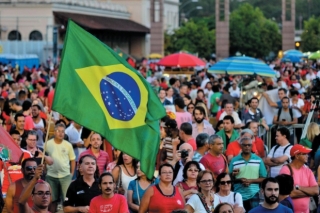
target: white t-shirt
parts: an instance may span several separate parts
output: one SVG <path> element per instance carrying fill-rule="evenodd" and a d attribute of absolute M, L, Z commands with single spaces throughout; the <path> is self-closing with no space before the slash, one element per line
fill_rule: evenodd
<path fill-rule="evenodd" d="M 224 202 L 228 203 L 233 206 L 236 204 L 238 204 L 239 207 L 243 207 L 243 203 L 242 196 L 240 193 L 236 193 L 231 191 L 228 196 L 222 196 L 217 193 L 217 194 L 214 195 L 217 196 L 218 199 L 215 199 L 214 202 L 214 207 L 215 209 L 217 205 Z M 235 193 L 235 198 L 234 196 Z"/>
<path fill-rule="evenodd" d="M 202 213 L 206 212 L 206 210 L 201 201 L 198 195 L 196 194 L 195 194 L 191 196 L 186 205 L 190 205 L 193 208 L 194 212 L 195 213 Z M 217 195 L 214 195 L 214 203 L 219 199 Z M 211 209 L 211 207 L 208 208 Z M 213 203 L 212 205 L 214 205 Z"/>
<path fill-rule="evenodd" d="M 291 163 L 290 152 L 292 145 L 290 145 L 290 143 L 283 146 L 279 146 L 275 152 L 274 154 L 275 147 L 277 147 L 277 145 L 272 147 L 267 157 L 270 158 L 276 157 L 274 158 L 280 157 L 284 155 L 286 155 L 288 157 L 289 163 L 290 161 Z M 278 175 L 283 165 L 287 164 L 288 162 L 284 162 L 286 163 L 276 166 L 270 167 L 270 177 L 274 177 Z M 286 150 L 284 154 L 284 150 L 285 148 Z M 286 148 L 288 145 L 289 147 L 287 149 Z"/>
<path fill-rule="evenodd" d="M 306 79 L 308 80 L 312 80 L 316 78 L 316 76 L 313 72 L 310 76 L 310 73 L 306 74 Z"/>
<path fill-rule="evenodd" d="M 291 107 L 296 106 L 299 108 L 302 108 L 300 107 L 304 106 L 304 102 L 303 100 L 299 98 L 297 104 L 292 104 L 292 99 L 290 99 L 290 105 Z M 303 115 L 302 114 L 299 110 L 295 109 L 293 109 L 293 111 L 296 115 L 298 119 L 299 118 Z"/>
<path fill-rule="evenodd" d="M 234 120 L 234 124 L 236 125 L 241 124 L 241 121 L 237 112 L 233 111 L 232 114 L 232 116 Z M 220 115 L 219 120 L 223 120 L 223 119 L 227 114 L 225 111 Z"/>

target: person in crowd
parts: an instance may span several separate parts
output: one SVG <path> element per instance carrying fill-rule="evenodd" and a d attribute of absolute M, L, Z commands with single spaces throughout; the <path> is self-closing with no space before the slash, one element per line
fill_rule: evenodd
<path fill-rule="evenodd" d="M 183 84 L 180 85 L 179 90 L 179 97 L 182 98 L 183 101 L 183 97 L 187 94 L 188 94 L 188 85 L 183 83 Z"/>
<path fill-rule="evenodd" d="M 101 195 L 94 197 L 90 202 L 89 212 L 91 213 L 112 212 L 125 213 L 129 213 L 129 210 L 127 202 L 126 197 L 120 194 L 114 193 L 114 191 L 116 187 L 116 182 L 113 177 L 111 173 L 107 172 L 102 174 L 101 173 L 99 180 L 99 186 L 101 190 Z"/>
<path fill-rule="evenodd" d="M 277 127 L 282 127 L 283 126 L 288 128 L 290 132 L 290 136 L 289 141 L 291 144 L 292 146 L 294 143 L 294 139 L 293 124 L 297 124 L 297 122 L 298 122 L 296 113 L 290 108 L 289 107 L 289 99 L 288 97 L 284 97 L 281 101 L 281 106 L 278 110 L 277 114 L 273 116 L 273 124 L 275 124 L 279 126 Z"/>
<path fill-rule="evenodd" d="M 290 106 L 295 113 L 297 118 L 297 123 L 302 124 L 304 119 L 303 113 L 304 105 L 304 101 L 301 99 L 299 97 L 300 94 L 299 93 L 297 90 L 291 90 L 290 93 L 291 97 L 290 102 Z M 298 128 L 295 131 L 297 139 L 300 140 L 302 132 L 302 129 Z"/>
<path fill-rule="evenodd" d="M 206 99 L 204 91 L 202 89 L 198 89 L 197 91 L 197 95 L 195 101 L 196 106 L 198 103 L 204 103 L 205 108 L 207 108 L 207 99 Z"/>
<path fill-rule="evenodd" d="M 265 162 L 266 165 L 270 167 L 270 177 L 276 177 L 279 173 L 282 167 L 286 164 L 291 162 L 290 155 L 290 151 L 292 147 L 292 146 L 289 142 L 290 133 L 288 129 L 285 127 L 281 127 L 276 130 L 276 139 L 277 145 L 273 146 L 264 162 Z"/>
<path fill-rule="evenodd" d="M 106 171 L 111 173 L 113 169 L 117 164 L 119 157 L 119 156 L 121 153 L 121 151 L 115 148 L 114 147 L 112 151 L 113 153 L 113 157 L 114 161 L 109 163 L 107 166 Z"/>
<path fill-rule="evenodd" d="M 193 151 L 196 151 L 197 149 L 197 147 L 195 139 L 192 134 L 193 133 L 193 129 L 191 123 L 187 122 L 185 122 L 181 124 L 179 133 L 180 139 L 191 145 L 193 149 Z"/>
<path fill-rule="evenodd" d="M 212 85 L 213 86 L 211 82 L 209 81 L 208 83 L 207 81 L 204 91 L 207 102 L 207 109 L 210 110 L 211 106 L 210 99 L 211 101 L 211 97 L 214 93 L 212 89 Z"/>
<path fill-rule="evenodd" d="M 171 103 L 167 105 L 173 105 L 174 101 L 173 103 L 174 100 L 173 99 L 174 89 L 172 87 L 168 87 L 166 90 L 166 95 L 165 99 L 170 102 L 167 103 Z"/>
<path fill-rule="evenodd" d="M 199 192 L 197 193 L 192 195 L 188 201 L 185 207 L 185 209 L 188 213 L 205 212 L 212 212 L 214 209 L 214 204 L 217 200 L 218 198 L 214 193 L 212 190 L 214 183 L 214 179 L 213 174 L 212 172 L 208 170 L 204 170 L 199 173 L 197 177 L 197 183 L 199 188 Z"/>
<path fill-rule="evenodd" d="M 234 120 L 232 116 L 228 115 L 226 115 L 223 119 L 223 129 L 216 133 L 216 135 L 218 135 L 222 138 L 223 144 L 223 150 L 224 152 L 230 142 L 235 141 L 238 137 L 239 139 L 239 133 L 234 128 Z"/>
<path fill-rule="evenodd" d="M 262 93 L 262 96 L 265 97 L 268 103 L 271 107 L 277 108 L 281 108 L 282 106 L 282 104 L 281 103 L 283 98 L 287 96 L 287 89 L 283 88 L 279 88 L 278 91 L 278 96 L 279 100 L 275 102 L 271 100 L 271 99 L 267 93 L 265 92 Z"/>
<path fill-rule="evenodd" d="M 195 138 L 201 133 L 207 133 L 208 135 L 212 135 L 216 132 L 215 131 L 210 123 L 206 120 L 205 119 L 205 113 L 206 115 L 204 108 L 199 106 L 196 106 L 193 112 L 193 116 L 195 121 L 196 122 L 192 124 L 192 137 Z"/>
<path fill-rule="evenodd" d="M 234 121 L 234 128 L 241 128 L 243 125 L 239 117 L 238 113 L 234 111 L 234 104 L 229 102 L 227 103 L 226 103 L 224 108 L 225 110 L 220 116 L 219 120 L 224 120 L 224 118 L 228 115 L 233 117 Z"/>
<path fill-rule="evenodd" d="M 52 190 L 49 184 L 43 180 L 39 180 L 42 174 L 44 169 L 44 165 L 41 164 L 36 167 L 35 172 L 33 177 L 21 193 L 21 194 L 18 201 L 19 203 L 19 207 L 20 211 L 18 212 L 29 213 L 45 213 L 49 212 L 48 209 L 50 204 L 51 198 L 52 193 L 51 195 Z M 33 204 L 31 207 L 28 205 L 28 201 L 30 198 L 33 200 Z"/>
<path fill-rule="evenodd" d="M 209 107 L 212 116 L 214 117 L 216 116 L 218 111 L 219 111 L 220 99 L 221 95 L 222 95 L 219 90 L 219 87 L 215 85 L 213 86 L 212 87 L 213 94 L 211 96 L 210 101 L 209 99 L 210 103 L 210 109 Z"/>
<path fill-rule="evenodd" d="M 131 181 L 137 178 L 136 172 L 137 168 L 137 160 L 126 154 L 122 152 L 120 153 L 118 160 L 117 165 L 112 171 L 112 175 L 116 184 L 117 190 L 121 189 L 122 192 L 118 192 L 121 193 L 127 197 L 127 192 L 130 181 Z"/>
<path fill-rule="evenodd" d="M 263 180 L 263 179 L 267 177 L 267 172 L 264 164 L 262 159 L 253 153 L 251 152 L 252 142 L 251 138 L 244 137 L 240 139 L 240 143 L 242 148 L 242 152 L 231 160 L 229 167 L 229 171 L 235 177 L 234 191 L 241 194 L 243 199 L 243 205 L 246 211 L 247 211 L 259 205 L 259 185 Z"/>
<path fill-rule="evenodd" d="M 185 164 L 183 171 L 183 181 L 177 183 L 176 187 L 177 186 L 182 190 L 183 194 L 184 197 L 186 201 L 194 194 L 197 194 L 198 192 L 198 188 L 196 180 L 198 175 L 201 170 L 198 162 L 194 161 L 190 161 Z"/>
<path fill-rule="evenodd" d="M 301 139 L 299 144 L 300 144 L 306 147 L 311 149 L 312 147 L 312 143 L 316 136 L 318 136 L 320 133 L 320 129 L 318 124 L 314 122 L 311 122 L 308 127 L 307 130 L 307 134 L 305 138 Z"/>
<path fill-rule="evenodd" d="M 193 112 L 195 108 L 195 104 L 191 103 L 190 102 L 187 106 L 187 110 L 192 116 L 193 114 Z"/>
<path fill-rule="evenodd" d="M 109 163 L 109 157 L 108 153 L 100 149 L 101 146 L 103 141 L 101 135 L 97 133 L 94 133 L 90 135 L 90 145 L 87 150 L 81 153 L 79 157 L 79 160 L 82 156 L 86 155 L 90 155 L 94 156 L 97 160 L 97 164 L 99 169 L 99 173 L 101 173 L 101 174 L 105 171 L 107 166 Z"/>
<path fill-rule="evenodd" d="M 161 102 L 164 106 L 168 105 L 172 105 L 172 101 L 171 103 L 167 98 L 166 100 L 166 90 L 162 88 L 160 88 L 158 94 L 158 96 Z"/>
<path fill-rule="evenodd" d="M 219 120 L 216 125 L 215 130 L 216 133 L 220 131 L 224 128 L 223 121 L 224 120 Z"/>
<path fill-rule="evenodd" d="M 231 204 L 233 208 L 235 213 L 244 213 L 245 211 L 243 207 L 242 195 L 240 193 L 236 193 L 231 191 L 232 186 L 232 182 L 231 177 L 228 173 L 220 173 L 216 179 L 215 188 L 218 199 L 214 202 L 215 208 L 220 203 L 226 203 L 224 202 Z"/>
<path fill-rule="evenodd" d="M 54 131 L 54 138 L 46 142 L 46 151 L 53 160 L 55 164 L 47 165 L 47 170 L 46 181 L 50 184 L 52 191 L 52 202 L 50 206 L 50 212 L 56 212 L 57 207 L 60 196 L 64 200 L 73 175 L 75 170 L 75 155 L 72 146 L 69 142 L 64 140 L 65 130 L 65 125 L 61 123 L 56 125 Z"/>
<path fill-rule="evenodd" d="M 28 158 L 22 162 L 21 169 L 22 175 L 23 173 L 23 178 L 19 179 L 16 181 L 11 183 L 8 189 L 5 201 L 6 208 L 8 213 L 19 213 L 19 197 L 23 190 L 33 178 L 35 174 L 35 171 L 37 166 L 37 162 L 32 158 Z M 30 207 L 32 207 L 33 203 L 33 202 L 30 196 L 27 202 Z"/>
<path fill-rule="evenodd" d="M 84 155 L 79 158 L 79 169 L 77 179 L 72 182 L 68 188 L 65 199 L 63 203 L 64 208 L 63 209 L 64 213 L 83 212 L 88 212 L 89 210 L 90 201 L 95 197 L 101 194 L 98 181 L 99 175 L 97 160 L 94 156 L 90 155 Z"/>
<path fill-rule="evenodd" d="M 221 173 L 226 172 L 228 172 L 228 163 L 226 158 L 223 154 L 223 142 L 221 137 L 217 135 L 211 135 L 208 141 L 209 145 L 209 149 L 208 153 L 204 156 L 202 158 L 200 161 L 201 165 L 202 163 L 206 169 L 211 171 L 213 174 L 215 178 Z"/>
<path fill-rule="evenodd" d="M 76 162 L 78 159 L 80 154 L 85 150 L 84 147 L 84 143 L 82 139 L 81 140 L 81 135 L 83 127 L 77 123 L 76 122 L 72 122 L 70 126 L 67 129 L 66 127 L 65 134 L 67 134 L 68 135 L 69 141 L 71 144 L 74 150 L 74 151 L 76 158 Z"/>
<path fill-rule="evenodd" d="M 246 127 L 250 129 L 254 134 L 254 139 L 253 144 L 256 146 L 257 152 L 256 154 L 263 159 L 266 157 L 266 154 L 264 142 L 259 136 L 259 123 L 257 122 L 251 121 L 246 124 Z"/>
<path fill-rule="evenodd" d="M 289 175 L 285 174 L 281 174 L 275 177 L 279 184 L 279 202 L 283 205 L 289 208 L 293 211 L 294 211 L 292 198 L 290 196 L 291 192 L 293 191 L 294 185 L 293 177 Z"/>
<path fill-rule="evenodd" d="M 186 106 L 187 106 L 191 103 L 193 103 L 192 99 L 191 99 L 190 95 L 185 95 L 183 98 L 185 105 Z"/>
<path fill-rule="evenodd" d="M 32 108 L 32 118 L 34 126 L 34 129 L 37 133 L 38 138 L 37 142 L 37 146 L 41 148 L 43 148 L 44 139 L 44 135 L 46 131 L 46 120 L 42 118 L 41 117 L 40 115 L 41 109 L 39 105 L 33 105 Z"/>
<path fill-rule="evenodd" d="M 18 131 L 20 135 L 21 139 L 20 143 L 20 147 L 25 147 L 26 145 L 26 140 L 28 131 L 24 129 L 25 123 L 25 117 L 22 113 L 18 113 L 14 116 L 15 126 L 16 124 L 15 128 L 10 131 L 10 135 L 12 131 Z"/>
<path fill-rule="evenodd" d="M 221 204 L 217 205 L 213 212 L 214 213 L 234 213 L 234 211 L 232 207 L 229 203 L 219 203 Z"/>
<path fill-rule="evenodd" d="M 197 149 L 194 153 L 192 160 L 195 161 L 199 162 L 204 155 L 206 154 L 209 149 L 209 142 L 208 144 L 209 135 L 206 133 L 201 133 L 196 137 L 196 141 Z"/>
<path fill-rule="evenodd" d="M 299 144 L 295 144 L 290 150 L 291 162 L 285 166 L 281 167 L 280 174 L 286 174 L 292 176 L 294 181 L 294 189 L 290 195 L 293 201 L 294 212 L 309 212 L 310 197 L 314 196 L 319 194 L 319 188 L 314 176 L 311 170 L 304 164 L 308 162 L 308 155 L 311 151 L 311 149 L 305 147 Z"/>
<path fill-rule="evenodd" d="M 163 151 L 161 154 L 163 158 L 164 161 L 169 163 L 170 162 L 172 161 L 174 157 L 174 152 L 175 154 L 177 150 L 177 146 L 180 144 L 179 133 L 179 129 L 177 128 L 177 124 L 175 120 L 173 119 L 168 118 L 165 122 L 163 127 L 164 131 L 164 136 L 162 140 L 163 144 Z"/>
<path fill-rule="evenodd" d="M 175 108 L 176 112 L 176 119 L 178 128 L 180 128 L 181 124 L 187 122 L 192 122 L 192 115 L 184 110 L 185 106 L 183 99 L 184 98 L 176 98 L 174 101 Z"/>
<path fill-rule="evenodd" d="M 230 143 L 229 144 L 226 150 L 225 155 L 227 156 L 228 162 L 230 162 L 232 158 L 240 154 L 242 150 L 241 147 L 240 142 L 239 140 L 243 137 L 248 137 L 252 139 L 252 153 L 253 151 L 256 155 L 258 152 L 254 142 L 255 140 L 254 133 L 249 129 L 243 129 L 240 134 L 240 138 L 237 140 Z"/>
<path fill-rule="evenodd" d="M 244 121 L 244 123 L 247 123 L 250 119 L 250 121 L 254 121 L 260 123 L 258 124 L 262 125 L 268 132 L 269 128 L 264 118 L 264 116 L 262 112 L 258 107 L 259 103 L 259 99 L 255 97 L 253 97 L 248 101 L 249 105 L 249 109 L 248 111 L 244 113 L 243 117 Z"/>
<path fill-rule="evenodd" d="M 147 189 L 152 185 L 153 181 L 146 177 L 146 175 L 141 171 L 140 166 L 140 162 L 137 163 L 137 168 L 136 172 L 137 174 L 137 178 L 129 183 L 127 197 L 129 208 L 131 211 L 131 213 L 136 213 L 139 211 L 139 207 L 141 203 L 142 198 Z"/>
<path fill-rule="evenodd" d="M 250 210 L 249 213 L 264 213 L 268 212 L 273 213 L 293 213 L 293 211 L 287 207 L 283 205 L 278 202 L 279 196 L 279 184 L 275 178 L 271 177 L 270 177 L 263 180 L 261 186 L 264 196 L 264 200 L 262 204 Z"/>
<path fill-rule="evenodd" d="M 183 196 L 183 192 L 176 186 L 172 185 L 173 177 L 173 169 L 172 165 L 165 163 L 160 166 L 159 171 L 159 183 L 148 188 L 145 193 L 142 199 L 140 204 L 139 213 L 154 213 L 158 212 L 165 213 L 170 213 L 174 210 L 179 209 L 184 209 L 185 201 Z"/>

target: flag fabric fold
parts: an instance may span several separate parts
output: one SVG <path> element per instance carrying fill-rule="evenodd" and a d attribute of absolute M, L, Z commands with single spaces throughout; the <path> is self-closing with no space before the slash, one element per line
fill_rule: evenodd
<path fill-rule="evenodd" d="M 17 145 L 13 139 L 5 129 L 1 126 L 0 127 L 0 157 L 2 160 L 3 161 L 9 161 L 13 163 L 20 163 L 21 158 L 23 153 L 19 146 Z"/>
<path fill-rule="evenodd" d="M 110 48 L 95 37 L 74 23 L 73 21 L 69 20 L 58 78 L 56 86 L 52 109 L 85 127 L 99 133 L 103 136 L 116 148 L 141 161 L 141 168 L 150 179 L 153 176 L 156 158 L 160 142 L 159 119 L 165 116 L 165 110 L 158 98 L 147 81 L 122 58 Z"/>

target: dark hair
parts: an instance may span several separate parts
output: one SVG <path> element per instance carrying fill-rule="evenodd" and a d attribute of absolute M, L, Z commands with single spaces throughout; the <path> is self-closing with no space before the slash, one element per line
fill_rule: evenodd
<path fill-rule="evenodd" d="M 80 158 L 78 162 L 79 166 L 83 163 L 84 158 L 88 157 L 94 160 L 95 160 L 96 164 L 96 170 L 94 174 L 94 178 L 98 178 L 99 176 L 99 168 L 98 166 L 96 157 L 92 155 L 88 154 L 87 154 L 85 155 L 84 155 Z M 79 170 L 78 168 L 77 177 L 78 179 L 81 175 Z"/>
<path fill-rule="evenodd" d="M 169 167 L 173 170 L 171 171 L 174 171 L 174 169 L 172 165 L 168 163 L 163 163 L 165 164 L 161 164 L 159 168 L 159 175 L 161 175 L 162 168 L 165 167 Z"/>
<path fill-rule="evenodd" d="M 196 138 L 196 142 L 197 148 L 199 148 L 205 146 L 207 144 L 208 144 L 209 135 L 206 133 L 201 133 L 199 134 L 198 134 Z"/>
<path fill-rule="evenodd" d="M 188 86 L 188 85 L 183 83 L 183 84 L 180 85 L 179 89 L 181 89 L 181 88 L 186 86 L 187 88 Z"/>
<path fill-rule="evenodd" d="M 36 160 L 33 158 L 28 158 L 24 160 L 23 159 L 21 166 L 22 169 L 25 169 L 26 163 L 29 162 L 35 162 L 37 164 Z"/>
<path fill-rule="evenodd" d="M 197 106 L 194 108 L 193 115 L 194 117 L 195 115 L 195 110 L 199 110 L 201 113 L 202 114 L 205 116 L 206 114 L 205 109 L 201 106 Z"/>
<path fill-rule="evenodd" d="M 13 98 L 9 100 L 9 103 L 13 105 L 21 106 L 19 102 L 16 98 Z"/>
<path fill-rule="evenodd" d="M 176 83 L 177 79 L 175 78 L 171 78 L 170 80 L 169 78 L 169 83 L 171 86 Z M 169 88 L 168 87 L 168 89 L 169 89 Z"/>
<path fill-rule="evenodd" d="M 176 98 L 174 101 L 174 105 L 176 105 L 181 109 L 183 109 L 185 106 L 183 98 L 179 97 L 180 98 Z"/>
<path fill-rule="evenodd" d="M 99 181 L 99 185 L 101 185 L 103 177 L 106 176 L 108 176 L 112 177 L 112 181 L 114 182 L 114 178 L 112 174 L 109 172 L 105 172 L 101 174 L 98 181 Z"/>
<path fill-rule="evenodd" d="M 186 94 L 187 95 L 183 96 L 189 100 L 191 100 L 191 99 L 190 95 Z"/>
<path fill-rule="evenodd" d="M 293 190 L 294 181 L 292 176 L 287 174 L 281 174 L 275 177 L 279 184 L 279 194 L 282 195 L 290 195 L 290 194 Z"/>
<path fill-rule="evenodd" d="M 217 176 L 215 184 L 216 192 L 217 194 L 219 192 L 220 188 L 219 186 L 222 178 L 224 178 L 228 175 L 230 178 L 231 181 L 231 177 L 230 174 L 224 172 L 222 173 L 221 173 Z"/>
<path fill-rule="evenodd" d="M 291 90 L 290 92 L 291 96 L 298 95 L 299 95 L 299 92 L 296 90 Z"/>
<path fill-rule="evenodd" d="M 10 135 L 19 135 L 20 137 L 20 134 L 18 130 L 15 129 L 10 131 Z"/>
<path fill-rule="evenodd" d="M 27 137 L 28 139 L 29 135 L 35 135 L 37 140 L 38 140 L 38 135 L 36 131 L 32 130 L 31 130 L 27 132 Z"/>
<path fill-rule="evenodd" d="M 115 165 L 119 166 L 124 164 L 123 158 L 123 154 L 127 154 L 122 152 L 121 152 L 118 158 L 117 164 Z M 133 158 L 132 161 L 132 166 L 134 167 L 134 171 L 136 172 L 137 166 L 138 159 L 137 161 L 136 159 L 132 157 Z"/>
<path fill-rule="evenodd" d="M 194 103 L 190 102 L 187 106 L 187 110 L 191 104 L 192 105 L 193 105 L 195 109 L 195 105 L 196 106 Z"/>
<path fill-rule="evenodd" d="M 29 100 L 25 100 L 22 105 L 22 110 L 25 111 L 29 110 L 31 108 L 32 104 Z"/>
<path fill-rule="evenodd" d="M 221 108 L 225 108 L 225 106 L 228 102 L 228 100 L 226 99 L 224 99 L 221 104 Z"/>
<path fill-rule="evenodd" d="M 231 115 L 227 115 L 223 118 L 223 122 L 225 120 L 230 120 L 233 125 L 234 123 L 234 119 Z"/>
<path fill-rule="evenodd" d="M 36 107 L 37 109 L 41 111 L 41 107 L 37 104 L 33 104 L 35 105 L 32 105 L 32 107 Z"/>
<path fill-rule="evenodd" d="M 287 93 L 287 89 L 283 88 L 278 89 L 278 92 L 281 91 L 283 91 L 286 95 Z"/>
<path fill-rule="evenodd" d="M 280 132 L 280 134 L 286 136 L 286 139 L 289 140 L 290 138 L 290 132 L 288 128 L 286 127 L 279 127 L 276 131 Z"/>
<path fill-rule="evenodd" d="M 14 119 L 17 123 L 18 117 L 26 117 L 21 113 L 16 113 L 15 117 L 14 118 Z"/>
<path fill-rule="evenodd" d="M 22 90 L 21 89 L 18 93 L 18 95 L 19 97 L 23 95 L 26 95 L 26 91 Z"/>
<path fill-rule="evenodd" d="M 182 131 L 187 135 L 192 135 L 192 126 L 189 122 L 185 122 L 181 124 L 180 129 Z"/>
<path fill-rule="evenodd" d="M 225 202 L 223 203 L 218 204 L 214 210 L 214 212 L 212 213 L 220 213 L 220 210 L 222 206 L 226 205 L 230 206 L 233 212 L 234 212 L 232 205 L 228 203 Z"/>
<path fill-rule="evenodd" d="M 219 120 L 216 125 L 215 130 L 217 133 L 219 131 L 218 128 L 222 123 L 223 125 L 223 120 Z"/>
<path fill-rule="evenodd" d="M 214 86 L 213 84 L 212 89 L 214 93 L 219 92 L 219 86 L 215 85 Z"/>
<path fill-rule="evenodd" d="M 262 181 L 261 186 L 262 189 L 265 190 L 266 185 L 268 182 L 277 183 L 279 184 L 276 178 L 272 177 L 267 177 L 269 178 L 266 178 Z"/>
<path fill-rule="evenodd" d="M 251 105 L 252 100 L 257 100 L 258 104 L 259 103 L 259 99 L 256 97 L 252 97 L 249 102 Z"/>
<path fill-rule="evenodd" d="M 183 209 L 177 209 L 179 210 L 174 210 L 170 213 L 189 213 L 185 210 Z"/>
<path fill-rule="evenodd" d="M 183 169 L 183 177 L 184 181 L 186 181 L 188 177 L 187 176 L 187 171 L 190 167 L 191 165 L 195 165 L 199 171 L 200 173 L 201 169 L 199 163 L 196 161 L 190 161 L 188 162 L 187 162 Z"/>

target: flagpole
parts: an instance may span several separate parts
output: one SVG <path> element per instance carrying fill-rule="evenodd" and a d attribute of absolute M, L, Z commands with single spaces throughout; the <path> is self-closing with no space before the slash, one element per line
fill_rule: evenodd
<path fill-rule="evenodd" d="M 46 152 L 47 142 L 49 134 L 50 127 L 52 116 L 52 111 L 53 113 L 52 109 L 49 115 L 49 120 L 47 129 L 46 136 L 44 144 L 43 156 L 42 157 L 41 164 L 45 163 L 44 162 L 45 152 Z"/>

